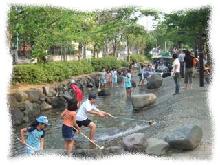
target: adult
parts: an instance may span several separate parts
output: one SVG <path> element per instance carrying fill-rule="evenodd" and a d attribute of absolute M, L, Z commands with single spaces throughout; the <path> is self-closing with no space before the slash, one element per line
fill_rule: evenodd
<path fill-rule="evenodd" d="M 173 95 L 179 94 L 179 86 L 180 72 L 180 64 L 177 54 L 173 54 L 173 56 L 172 56 L 174 61 L 173 62 L 173 67 L 172 74 L 175 84 L 175 93 Z"/>
<path fill-rule="evenodd" d="M 184 60 L 185 54 L 183 50 L 182 49 L 178 57 L 180 64 L 180 74 L 183 79 L 184 77 Z"/>
<path fill-rule="evenodd" d="M 190 51 L 187 50 L 185 53 L 186 56 L 184 57 L 185 67 L 185 73 L 184 77 L 185 89 L 191 89 L 192 87 L 192 83 L 193 67 L 193 57 L 191 55 Z"/>
<path fill-rule="evenodd" d="M 139 80 L 139 84 L 137 85 L 141 85 L 143 88 L 144 84 L 144 68 L 143 64 L 140 64 L 139 73 L 138 72 Z"/>
<path fill-rule="evenodd" d="M 88 127 L 90 130 L 89 136 L 90 140 L 94 142 L 95 138 L 94 140 L 96 129 L 96 124 L 89 119 L 88 118 L 87 113 L 92 114 L 100 117 L 111 116 L 111 114 L 104 111 L 99 111 L 101 110 L 97 109 L 95 104 L 96 102 L 96 95 L 94 94 L 89 94 L 89 96 L 87 100 L 83 102 L 83 103 L 78 110 L 76 116 L 76 122 L 78 125 L 80 127 L 85 126 L 83 127 Z"/>

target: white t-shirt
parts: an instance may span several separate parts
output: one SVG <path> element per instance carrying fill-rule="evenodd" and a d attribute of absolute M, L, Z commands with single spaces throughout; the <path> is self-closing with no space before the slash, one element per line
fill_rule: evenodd
<path fill-rule="evenodd" d="M 88 118 L 87 113 L 89 111 L 94 110 L 99 111 L 94 104 L 91 104 L 89 100 L 87 100 L 84 102 L 83 103 L 78 110 L 76 116 L 76 120 L 78 121 L 82 121 L 87 119 Z"/>
<path fill-rule="evenodd" d="M 131 73 L 127 73 L 127 75 L 131 80 L 131 75 L 132 77 Z"/>
<path fill-rule="evenodd" d="M 117 76 L 117 71 L 112 71 L 112 77 L 116 78 Z"/>
<path fill-rule="evenodd" d="M 184 61 L 185 54 L 184 53 L 180 53 L 178 58 L 179 58 L 180 63 L 181 62 L 185 62 Z"/>
<path fill-rule="evenodd" d="M 178 73 L 180 72 L 180 63 L 178 58 L 176 58 L 173 62 L 173 72 Z M 175 65 L 176 66 L 177 66 L 175 71 L 174 68 L 175 70 Z"/>

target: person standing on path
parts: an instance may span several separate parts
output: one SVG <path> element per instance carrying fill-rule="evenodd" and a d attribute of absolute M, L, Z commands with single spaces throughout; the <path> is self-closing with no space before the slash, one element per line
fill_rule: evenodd
<path fill-rule="evenodd" d="M 179 86 L 180 72 L 180 64 L 177 54 L 173 54 L 173 59 L 174 59 L 173 63 L 173 67 L 172 74 L 175 84 L 175 93 L 173 95 L 179 94 Z"/>
<path fill-rule="evenodd" d="M 89 138 L 90 140 L 94 142 L 95 138 L 96 126 L 96 124 L 89 119 L 88 118 L 87 113 L 92 114 L 100 117 L 111 116 L 111 114 L 104 111 L 99 111 L 101 110 L 97 109 L 95 104 L 96 102 L 96 94 L 89 94 L 89 95 L 88 99 L 84 102 L 83 103 L 78 110 L 76 116 L 76 122 L 78 125 L 80 127 L 85 126 L 83 127 L 88 127 L 90 129 Z"/>
<path fill-rule="evenodd" d="M 144 84 L 144 68 L 143 64 L 140 64 L 139 73 L 138 72 L 139 80 L 138 86 L 140 86 L 140 84 L 143 88 Z"/>
<path fill-rule="evenodd" d="M 185 53 L 182 51 L 184 50 L 182 50 L 179 55 L 178 57 L 180 62 L 180 74 L 183 79 L 184 77 L 184 61 Z"/>
<path fill-rule="evenodd" d="M 185 59 L 184 57 L 185 67 L 185 75 L 184 77 L 185 89 L 192 89 L 192 83 L 193 67 L 193 57 L 192 57 L 190 52 L 187 50 L 185 54 L 186 54 Z"/>

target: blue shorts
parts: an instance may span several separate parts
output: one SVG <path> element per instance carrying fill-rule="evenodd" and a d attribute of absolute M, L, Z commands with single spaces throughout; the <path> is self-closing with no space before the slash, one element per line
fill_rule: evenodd
<path fill-rule="evenodd" d="M 62 130 L 62 135 L 65 141 L 66 140 L 74 140 L 74 134 L 73 127 L 69 127 L 64 124 L 63 123 Z"/>

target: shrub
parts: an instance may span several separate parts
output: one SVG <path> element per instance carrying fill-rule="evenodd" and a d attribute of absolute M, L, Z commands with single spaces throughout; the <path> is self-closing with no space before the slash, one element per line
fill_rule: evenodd
<path fill-rule="evenodd" d="M 91 60 L 91 64 L 95 71 L 102 71 L 103 68 L 110 69 L 116 68 L 117 69 L 121 67 L 129 66 L 128 65 L 128 63 L 124 61 L 117 60 L 117 58 L 116 57 L 108 56 L 109 57 L 98 58 L 94 58 Z"/>
<path fill-rule="evenodd" d="M 136 54 L 132 54 L 130 57 L 130 61 L 138 62 L 142 62 L 142 63 L 146 61 L 146 57 L 144 55 Z"/>
<path fill-rule="evenodd" d="M 76 61 L 72 62 L 52 62 L 44 64 L 34 64 L 18 65 L 14 66 L 12 76 L 12 84 L 21 83 L 37 84 L 42 83 L 50 83 L 56 81 L 62 81 L 71 77 L 72 76 L 80 75 L 81 74 L 90 73 L 94 71 L 94 70 L 90 63 L 86 61 L 82 61 L 78 62 L 79 61 Z"/>
<path fill-rule="evenodd" d="M 84 74 L 88 74 L 94 71 L 100 71 L 104 68 L 109 69 L 115 68 L 117 69 L 123 67 L 127 67 L 128 63 L 124 61 L 120 61 L 118 60 L 114 57 L 105 57 L 103 58 L 93 59 L 90 61 L 84 60 L 80 61 L 62 62 L 51 62 L 43 64 L 32 64 L 18 65 L 14 66 L 12 76 L 12 84 L 21 83 L 37 84 L 44 83 L 59 82 L 68 79 L 73 76 Z"/>

